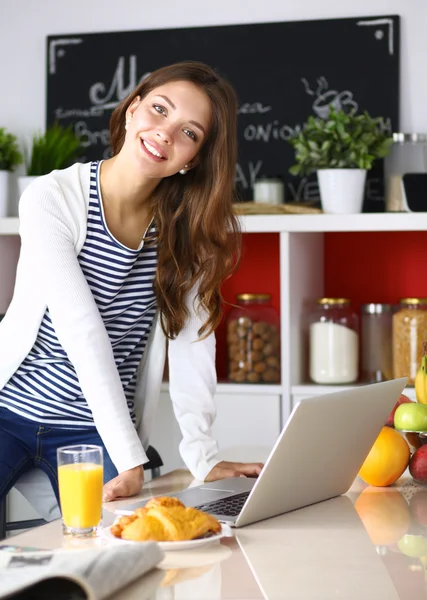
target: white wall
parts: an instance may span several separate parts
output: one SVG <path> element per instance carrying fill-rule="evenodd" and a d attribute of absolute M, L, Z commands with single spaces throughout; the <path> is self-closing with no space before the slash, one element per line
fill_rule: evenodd
<path fill-rule="evenodd" d="M 427 48 L 427 0 L 349 0 L 339 3 L 334 0 L 304 0 L 297 2 L 289 0 L 216 0 L 212 3 L 205 0 L 163 0 L 156 2 L 131 0 L 0 0 L 0 126 L 5 126 L 21 137 L 26 138 L 32 130 L 44 127 L 45 83 L 46 60 L 45 55 L 45 39 L 47 35 L 88 32 L 211 25 L 378 15 L 383 14 L 399 14 L 402 20 L 401 46 L 401 129 L 410 132 L 427 132 L 427 83 L 426 70 Z"/>
<path fill-rule="evenodd" d="M 427 42 L 427 0 L 349 0 L 339 3 L 334 0 L 302 0 L 295 2 L 288 0 L 218 0 L 211 2 L 205 0 L 163 0 L 157 2 L 131 0 L 0 0 L 0 125 L 15 133 L 23 144 L 35 130 L 44 129 L 45 108 L 46 36 L 59 34 L 175 27 L 297 20 L 397 14 L 401 16 L 401 129 L 406 132 L 427 132 L 427 79 L 426 74 Z M 4 311 L 10 298 L 13 281 L 3 275 L 13 267 L 10 262 L 16 261 L 16 244 L 6 243 L 0 248 L 0 280 L 4 282 L 0 289 L 0 313 Z M 16 197 L 16 185 L 12 180 L 12 191 Z M 293 60 L 291 55 L 283 60 Z"/>

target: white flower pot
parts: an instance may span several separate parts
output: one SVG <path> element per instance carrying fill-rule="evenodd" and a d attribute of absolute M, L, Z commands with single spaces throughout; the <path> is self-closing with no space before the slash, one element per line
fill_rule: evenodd
<path fill-rule="evenodd" d="M 10 193 L 9 188 L 9 182 L 10 172 L 6 170 L 0 170 L 0 218 L 7 217 L 8 215 L 9 193 Z"/>
<path fill-rule="evenodd" d="M 33 182 L 39 176 L 31 176 L 25 175 L 27 176 L 19 176 L 18 179 L 18 187 L 19 197 L 20 197 L 29 184 Z"/>
<path fill-rule="evenodd" d="M 317 172 L 322 208 L 325 213 L 346 214 L 360 213 L 362 210 L 367 170 L 361 169 L 320 169 Z"/>

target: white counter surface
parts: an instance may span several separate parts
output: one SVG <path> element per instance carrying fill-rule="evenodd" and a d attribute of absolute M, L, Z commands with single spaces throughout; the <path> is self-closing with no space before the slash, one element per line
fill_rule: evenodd
<path fill-rule="evenodd" d="M 236 530 L 233 536 L 197 550 L 169 552 L 159 567 L 165 572 L 162 582 L 150 598 L 157 600 L 199 599 L 244 600 L 254 599 L 325 600 L 337 599 L 362 600 L 427 599 L 427 549 L 427 505 L 427 487 L 418 486 L 406 475 L 396 485 L 389 488 L 372 488 L 357 479 L 346 495 Z M 61 547 L 63 542 L 60 521 L 13 537 L 15 544 L 48 548 Z M 187 471 L 179 470 L 159 478 L 147 486 L 142 497 L 176 491 L 195 483 Z M 118 600 L 136 600 L 150 584 L 150 574 L 114 597 Z M 105 504 L 105 510 L 112 511 L 130 501 Z"/>

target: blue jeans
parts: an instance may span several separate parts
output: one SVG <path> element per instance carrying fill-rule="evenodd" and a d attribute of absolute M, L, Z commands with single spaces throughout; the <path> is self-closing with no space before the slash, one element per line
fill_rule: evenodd
<path fill-rule="evenodd" d="M 45 426 L 25 418 L 5 408 L 0 407 L 0 503 L 4 500 L 7 494 L 23 473 L 34 468 L 41 468 L 48 476 L 59 504 L 57 469 L 57 448 L 64 446 L 82 444 L 95 444 L 103 447 L 104 467 L 104 484 L 117 476 L 118 472 L 111 460 L 96 429 L 74 430 Z"/>

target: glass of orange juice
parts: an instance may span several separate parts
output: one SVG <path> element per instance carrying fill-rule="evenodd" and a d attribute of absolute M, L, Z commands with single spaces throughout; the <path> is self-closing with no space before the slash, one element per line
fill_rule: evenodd
<path fill-rule="evenodd" d="M 95 445 L 75 445 L 58 448 L 57 452 L 59 493 L 64 533 L 81 537 L 86 537 L 96 535 L 102 519 L 103 460 L 103 448 Z"/>

